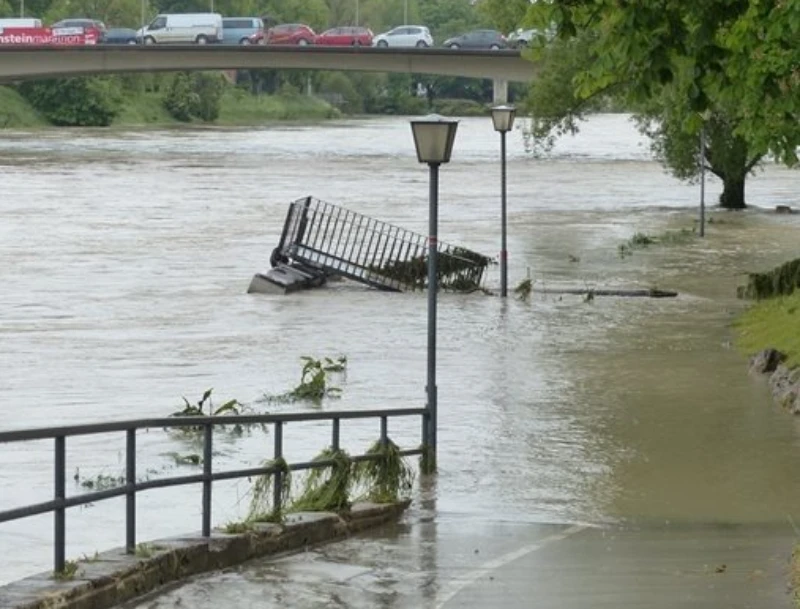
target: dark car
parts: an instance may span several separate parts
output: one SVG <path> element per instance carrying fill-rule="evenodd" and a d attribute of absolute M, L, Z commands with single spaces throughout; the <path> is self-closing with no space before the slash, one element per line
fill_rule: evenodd
<path fill-rule="evenodd" d="M 106 31 L 103 42 L 106 44 L 137 44 L 137 34 L 135 30 L 127 28 L 111 28 Z"/>
<path fill-rule="evenodd" d="M 371 30 L 365 27 L 349 26 L 330 29 L 315 37 L 315 44 L 319 45 L 336 46 L 372 46 L 373 34 Z"/>
<path fill-rule="evenodd" d="M 102 21 L 94 20 L 86 18 L 75 18 L 73 19 L 64 19 L 52 25 L 52 28 L 57 29 L 82 28 L 85 33 L 94 33 L 98 42 L 104 42 L 107 29 L 105 25 Z"/>
<path fill-rule="evenodd" d="M 447 40 L 442 45 L 448 48 L 455 49 L 463 48 L 466 49 L 490 49 L 495 50 L 508 47 L 506 39 L 500 32 L 493 30 L 475 30 Z"/>

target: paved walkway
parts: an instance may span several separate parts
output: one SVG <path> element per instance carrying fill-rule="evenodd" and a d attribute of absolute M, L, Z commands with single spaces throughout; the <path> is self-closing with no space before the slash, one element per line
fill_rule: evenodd
<path fill-rule="evenodd" d="M 763 526 L 679 525 L 632 528 L 601 528 L 584 525 L 551 525 L 490 521 L 469 515 L 438 514 L 435 520 L 423 510 L 415 509 L 403 523 L 368 535 L 278 559 L 257 561 L 244 567 L 194 580 L 163 594 L 127 606 L 143 609 L 230 607 L 233 599 L 237 609 L 306 608 L 376 608 L 485 609 L 490 607 L 551 609 L 614 608 L 789 609 L 793 605 L 787 588 L 788 560 L 794 539 L 789 525 Z"/>

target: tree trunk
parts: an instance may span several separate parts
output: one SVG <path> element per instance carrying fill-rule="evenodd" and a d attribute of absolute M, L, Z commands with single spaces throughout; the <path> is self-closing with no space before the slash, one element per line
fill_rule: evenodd
<path fill-rule="evenodd" d="M 719 201 L 722 208 L 727 209 L 741 210 L 746 208 L 745 195 L 745 178 L 738 176 L 734 177 L 726 175 L 723 179 L 723 192 L 721 193 Z"/>

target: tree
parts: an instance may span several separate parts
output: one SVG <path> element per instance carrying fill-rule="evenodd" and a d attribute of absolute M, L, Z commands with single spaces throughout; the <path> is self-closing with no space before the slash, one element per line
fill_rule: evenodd
<path fill-rule="evenodd" d="M 132 27 L 141 23 L 142 15 L 142 0 L 53 0 L 44 16 L 44 21 L 50 24 L 69 17 L 83 17 L 100 20 L 110 26 L 117 26 Z M 149 18 L 150 14 L 149 3 L 145 2 L 145 13 Z"/>
<path fill-rule="evenodd" d="M 576 128 L 576 117 L 604 96 L 614 95 L 638 114 L 640 127 L 654 138 L 654 150 L 677 176 L 687 178 L 699 167 L 697 144 L 704 123 L 710 144 L 704 156 L 710 167 L 724 182 L 720 203 L 726 208 L 744 208 L 744 178 L 767 153 L 789 165 L 796 164 L 800 136 L 800 47 L 795 43 L 800 32 L 800 3 L 775 0 L 756 3 L 743 0 L 709 0 L 703 3 L 687 3 L 675 0 L 646 3 L 620 2 L 616 0 L 553 0 L 529 5 L 525 23 L 543 29 L 555 25 L 559 41 L 537 52 L 543 69 L 530 97 L 533 110 L 550 109 L 537 120 L 534 136 L 556 135 Z M 570 73 L 546 68 L 560 63 L 554 53 L 566 50 L 570 54 Z M 564 101 L 558 112 L 557 99 Z"/>
<path fill-rule="evenodd" d="M 479 11 L 504 33 L 511 32 L 517 29 L 523 24 L 528 8 L 530 4 L 530 0 L 480 0 L 477 6 Z"/>
<path fill-rule="evenodd" d="M 61 126 L 109 126 L 119 112 L 122 100 L 118 81 L 110 77 L 77 77 L 72 78 L 26 82 L 19 85 L 19 91 L 31 104 L 34 108 L 53 124 Z"/>

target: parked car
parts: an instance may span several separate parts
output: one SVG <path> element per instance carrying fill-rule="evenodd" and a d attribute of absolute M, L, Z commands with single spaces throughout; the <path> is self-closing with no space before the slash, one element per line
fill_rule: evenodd
<path fill-rule="evenodd" d="M 263 32 L 264 27 L 263 22 L 260 18 L 242 17 L 236 18 L 223 18 L 222 22 L 223 32 L 223 38 L 222 42 L 225 44 L 251 44 L 250 38 Z"/>
<path fill-rule="evenodd" d="M 493 30 L 485 30 L 475 30 L 447 40 L 442 45 L 452 49 L 466 48 L 464 49 L 490 49 L 495 50 L 508 47 L 506 39 L 500 32 Z"/>
<path fill-rule="evenodd" d="M 314 43 L 318 45 L 341 46 L 371 46 L 373 38 L 373 32 L 367 28 L 355 26 L 349 26 L 330 29 L 315 37 Z"/>
<path fill-rule="evenodd" d="M 382 47 L 428 47 L 433 45 L 433 39 L 427 27 L 421 26 L 400 26 L 389 31 L 375 36 L 373 40 L 373 46 Z"/>
<path fill-rule="evenodd" d="M 524 48 L 530 46 L 533 41 L 537 39 L 541 39 L 541 41 L 550 41 L 554 38 L 556 30 L 554 26 L 543 31 L 536 29 L 530 29 L 524 30 L 520 28 L 509 34 L 507 38 L 508 45 L 515 48 Z"/>
<path fill-rule="evenodd" d="M 317 36 L 313 29 L 305 24 L 292 23 L 280 24 L 267 29 L 264 36 L 264 44 L 300 45 L 302 46 L 312 44 Z"/>
<path fill-rule="evenodd" d="M 106 31 L 104 42 L 106 44 L 137 44 L 137 34 L 136 30 L 125 28 L 111 28 Z"/>
<path fill-rule="evenodd" d="M 76 18 L 74 19 L 65 19 L 57 22 L 52 25 L 52 29 L 64 30 L 77 29 L 81 29 L 84 34 L 94 34 L 96 38 L 97 42 L 104 42 L 107 29 L 104 23 L 101 21 L 84 18 Z"/>
<path fill-rule="evenodd" d="M 185 44 L 192 43 L 202 44 L 222 42 L 223 38 L 223 23 L 222 16 L 217 13 L 192 13 L 188 14 L 160 14 L 148 25 L 137 30 L 137 38 L 142 40 L 144 44 L 181 43 Z"/>

